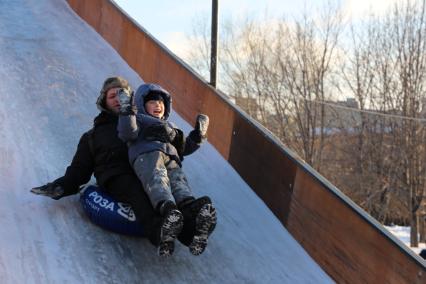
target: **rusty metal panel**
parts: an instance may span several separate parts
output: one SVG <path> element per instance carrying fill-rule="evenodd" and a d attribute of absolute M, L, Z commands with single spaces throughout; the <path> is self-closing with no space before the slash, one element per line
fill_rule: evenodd
<path fill-rule="evenodd" d="M 93 27 L 99 32 L 99 24 L 101 20 L 101 13 L 98 12 L 101 11 L 101 10 L 104 4 L 105 4 L 103 0 L 93 0 L 89 1 L 76 1 L 78 5 L 79 10 L 77 10 L 77 12 L 80 16 L 80 13 L 84 13 L 85 17 L 84 19 L 87 23 Z M 96 13 L 92 12 L 90 11 L 97 11 Z"/>
<path fill-rule="evenodd" d="M 289 211 L 289 207 L 292 197 L 292 190 L 296 174 L 297 164 L 285 156 L 283 150 L 276 146 L 271 139 L 266 139 L 264 132 L 259 129 L 261 127 L 251 123 L 245 118 L 241 116 L 236 116 L 232 136 L 232 140 L 229 161 L 238 171 L 245 180 L 264 201 L 285 226 L 288 221 Z"/>
<path fill-rule="evenodd" d="M 78 11 L 81 9 L 77 6 L 82 3 L 78 0 L 68 0 L 68 4 L 76 11 Z"/>
<path fill-rule="evenodd" d="M 230 103 L 223 94 L 217 92 L 150 35 L 109 0 L 68 0 L 71 7 L 89 24 L 105 38 L 146 82 L 159 83 L 173 94 L 175 111 L 192 124 L 197 114 L 201 112 L 209 115 L 211 119 L 208 139 L 251 187 L 259 195 L 295 238 L 332 278 L 341 283 L 426 283 L 426 269 L 420 258 L 403 246 L 377 223 L 313 170 L 286 148 L 263 128 Z"/>
<path fill-rule="evenodd" d="M 97 29 L 98 33 L 102 35 L 110 44 L 114 49 L 119 50 L 122 42 L 122 38 L 121 37 L 125 30 L 124 22 L 126 22 L 124 17 L 120 14 L 116 13 L 115 7 L 111 5 L 105 4 L 101 6 L 100 13 L 101 14 L 100 21 L 97 25 Z M 90 0 L 86 2 L 91 2 Z"/>
<path fill-rule="evenodd" d="M 137 57 L 137 62 L 140 62 L 140 65 L 138 65 L 138 69 L 136 70 L 146 82 L 154 82 L 154 76 L 156 73 L 156 66 L 155 61 L 152 57 L 156 58 L 157 56 L 154 46 L 153 42 L 145 36 L 142 35 L 137 38 L 141 40 L 141 48 L 140 52 Z"/>
<path fill-rule="evenodd" d="M 322 267 L 329 267 L 329 273 L 340 283 L 425 283 L 426 279 L 423 268 L 417 264 L 413 258 L 407 256 L 405 251 L 396 248 L 394 242 L 364 219 L 363 214 L 358 214 L 337 196 L 332 194 L 320 183 L 311 177 L 308 172 L 298 168 L 290 209 L 287 227 L 292 234 Z"/>
<path fill-rule="evenodd" d="M 231 149 L 231 145 L 233 137 L 234 127 L 235 118 L 237 115 L 234 109 L 229 105 L 224 103 L 223 99 L 213 93 L 210 88 L 201 106 L 201 112 L 206 113 L 212 118 L 210 123 L 211 127 L 209 130 L 209 142 L 213 144 L 223 157 L 229 161 L 229 158 Z M 201 94 L 196 91 L 195 95 L 199 96 Z"/>
<path fill-rule="evenodd" d="M 141 51 L 142 47 L 142 42 L 140 37 L 133 38 L 134 35 L 139 35 L 136 31 L 138 29 L 133 24 L 127 21 L 123 21 L 123 28 L 121 34 L 121 39 L 122 39 L 119 43 L 120 45 L 118 49 L 119 53 L 121 54 L 123 58 L 128 58 L 127 62 L 132 69 L 136 70 L 141 67 L 141 62 L 137 60 L 139 56 L 138 56 Z"/>

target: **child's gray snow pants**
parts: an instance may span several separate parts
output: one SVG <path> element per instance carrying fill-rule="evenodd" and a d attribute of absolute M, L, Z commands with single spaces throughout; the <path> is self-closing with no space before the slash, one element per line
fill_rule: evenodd
<path fill-rule="evenodd" d="M 169 200 L 177 204 L 186 199 L 193 196 L 184 173 L 177 162 L 161 151 L 154 151 L 139 155 L 133 165 L 134 171 L 142 182 L 144 189 L 150 200 L 155 210 L 160 202 Z"/>

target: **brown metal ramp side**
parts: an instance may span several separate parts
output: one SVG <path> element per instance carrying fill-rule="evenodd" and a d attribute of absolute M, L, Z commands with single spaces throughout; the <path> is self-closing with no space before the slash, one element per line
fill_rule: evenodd
<path fill-rule="evenodd" d="M 112 2 L 108 0 L 67 0 L 76 13 L 104 37 L 144 80 L 161 84 L 176 97 L 174 108 L 187 122 L 192 123 L 197 114 L 201 112 L 209 115 L 211 119 L 211 127 L 209 131 L 209 140 L 251 187 L 264 201 L 289 231 L 326 272 L 339 283 L 426 283 L 426 263 L 407 248 L 360 208 L 273 137 L 262 127 L 230 103 L 223 94 L 217 92 L 201 79 L 188 67 L 163 46 Z"/>

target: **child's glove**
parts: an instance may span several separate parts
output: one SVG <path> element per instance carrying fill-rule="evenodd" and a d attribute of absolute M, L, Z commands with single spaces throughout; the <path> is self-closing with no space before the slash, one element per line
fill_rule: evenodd
<path fill-rule="evenodd" d="M 203 142 L 207 137 L 207 132 L 209 124 L 209 118 L 207 115 L 203 114 L 199 114 L 196 119 L 196 122 L 194 128 L 195 129 L 190 132 L 189 136 L 194 142 L 199 143 Z"/>
<path fill-rule="evenodd" d="M 122 88 L 117 91 L 117 93 L 120 103 L 120 107 L 119 111 L 120 115 L 125 115 L 136 114 L 136 110 L 134 102 L 134 93 L 129 90 L 130 89 L 124 88 Z"/>
<path fill-rule="evenodd" d="M 60 185 L 53 183 L 46 183 L 48 184 L 38 187 L 34 187 L 29 191 L 37 195 L 41 195 L 45 196 L 50 197 L 53 199 L 57 200 L 63 197 L 64 191 L 64 189 Z"/>
<path fill-rule="evenodd" d="M 209 118 L 207 115 L 203 114 L 199 114 L 196 119 L 196 121 L 194 129 L 198 131 L 201 136 L 201 137 L 205 139 L 207 136 L 207 132 L 209 124 Z"/>

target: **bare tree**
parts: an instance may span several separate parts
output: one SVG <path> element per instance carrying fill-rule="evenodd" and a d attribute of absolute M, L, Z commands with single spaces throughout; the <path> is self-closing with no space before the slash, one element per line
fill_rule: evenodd
<path fill-rule="evenodd" d="M 220 65 L 223 76 L 224 88 L 246 112 L 261 122 L 298 153 L 305 160 L 319 170 L 321 169 L 322 152 L 325 142 L 325 131 L 324 108 L 314 102 L 328 99 L 331 95 L 330 85 L 328 81 L 332 70 L 333 59 L 341 27 L 341 19 L 338 9 L 330 6 L 321 19 L 311 20 L 305 15 L 302 19 L 290 22 L 285 20 L 260 22 L 252 19 L 247 19 L 242 23 L 236 24 L 228 23 L 222 28 L 221 55 Z"/>
<path fill-rule="evenodd" d="M 390 19 L 395 31 L 395 39 L 397 43 L 396 57 L 399 76 L 399 96 L 396 100 L 400 107 L 402 115 L 414 118 L 420 117 L 422 98 L 424 98 L 424 87 L 426 72 L 426 42 L 425 1 L 421 4 L 413 4 L 408 1 L 405 7 L 395 7 L 393 15 Z M 401 184 L 409 193 L 408 205 L 411 215 L 411 235 L 410 240 L 412 246 L 418 246 L 418 242 L 417 233 L 418 233 L 417 214 L 424 194 L 425 157 L 424 149 L 425 137 L 425 128 L 414 120 L 404 120 L 400 129 L 400 141 L 401 149 L 404 154 L 403 164 L 404 166 L 401 178 Z"/>
<path fill-rule="evenodd" d="M 410 214 L 411 236 L 411 245 L 416 247 L 418 243 L 417 234 L 417 214 L 424 196 L 425 152 L 425 132 L 424 125 L 416 120 L 422 116 L 422 104 L 425 100 L 424 89 L 426 70 L 426 32 L 424 8 L 426 3 L 408 1 L 403 4 L 396 5 L 386 17 L 371 17 L 366 26 L 359 27 L 361 36 L 357 36 L 354 31 L 354 41 L 352 54 L 348 59 L 344 74 L 344 79 L 348 87 L 360 103 L 363 110 L 367 103 L 369 108 L 384 115 L 373 118 L 369 116 L 362 116 L 362 122 L 358 133 L 360 153 L 358 157 L 357 172 L 363 179 L 360 188 L 371 187 L 361 192 L 367 192 L 365 206 L 377 216 L 384 219 L 384 210 L 391 199 L 390 194 L 394 197 L 402 197 L 403 202 Z M 373 180 L 364 177 L 373 172 Z M 381 206 L 375 208 L 377 200 Z M 396 117 L 391 120 L 392 114 Z"/>
<path fill-rule="evenodd" d="M 425 1 L 407 1 L 394 6 L 385 16 L 372 16 L 361 23 L 354 24 L 351 29 L 351 37 L 342 39 L 342 17 L 338 7 L 329 4 L 320 18 L 304 16 L 291 21 L 284 19 L 270 21 L 249 19 L 237 22 L 228 22 L 221 27 L 220 87 L 233 98 L 238 105 L 272 131 L 288 146 L 295 151 L 307 162 L 324 175 L 381 222 L 409 222 L 411 226 L 411 244 L 417 246 L 417 220 L 425 192 L 426 159 L 424 118 L 426 114 L 426 98 L 424 87 L 426 71 L 426 48 Z M 204 75 L 208 69 L 209 48 L 208 29 L 204 25 L 194 35 L 195 41 L 191 61 Z M 334 99 L 335 94 L 355 97 L 358 108 L 347 110 L 339 108 Z"/>
<path fill-rule="evenodd" d="M 280 71 L 284 85 L 284 92 L 292 104 L 288 111 L 297 127 L 292 129 L 286 129 L 285 133 L 290 133 L 291 137 L 300 137 L 293 144 L 304 159 L 321 172 L 323 150 L 326 138 L 325 131 L 328 126 L 325 117 L 325 106 L 316 102 L 322 102 L 331 98 L 331 91 L 330 77 L 335 52 L 342 25 L 342 20 L 338 9 L 334 9 L 330 6 L 319 21 L 310 20 L 306 15 L 302 20 L 295 23 L 295 28 L 284 21 L 280 26 L 279 34 L 281 51 L 277 58 L 280 65 Z"/>
<path fill-rule="evenodd" d="M 186 60 L 190 63 L 192 67 L 200 73 L 203 78 L 207 80 L 209 79 L 210 61 L 210 28 L 208 18 L 206 15 L 202 15 L 195 19 L 194 17 L 192 26 L 193 28 L 192 34 L 188 36 L 188 40 L 191 44 L 191 47 L 188 51 Z"/>

